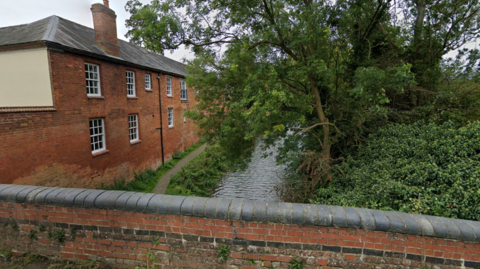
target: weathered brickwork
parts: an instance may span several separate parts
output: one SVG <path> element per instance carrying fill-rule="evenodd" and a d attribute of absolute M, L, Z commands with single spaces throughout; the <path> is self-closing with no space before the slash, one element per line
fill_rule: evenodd
<path fill-rule="evenodd" d="M 53 257 L 101 261 L 117 268 L 131 268 L 135 266 L 156 263 L 164 268 L 242 268 L 289 268 L 288 263 L 294 258 L 302 261 L 306 268 L 480 268 L 480 225 L 476 222 L 390 212 L 329 206 L 258 202 L 238 199 L 212 199 L 111 191 L 70 189 L 0 185 L 0 232 L 4 235 L 0 239 L 0 247 L 9 248 L 21 253 L 30 252 Z M 219 262 L 219 249 L 229 247 L 228 259 Z M 59 242 L 54 235 L 65 233 L 64 242 Z"/>
<path fill-rule="evenodd" d="M 183 109 L 189 109 L 195 105 L 194 92 L 188 91 L 188 102 L 180 102 L 180 78 L 173 77 L 173 98 L 167 98 L 165 93 L 166 75 L 65 52 L 50 50 L 49 54 L 55 111 L 29 112 L 0 112 L 0 176 L 0 183 L 7 183 L 52 186 L 95 188 L 122 178 L 129 180 L 133 178 L 133 171 L 140 172 L 148 168 L 157 168 L 162 160 L 160 128 L 161 127 L 159 90 L 162 91 L 162 109 L 165 159 L 168 160 L 175 151 L 183 150 L 198 140 L 195 127 L 189 118 L 183 123 Z M 107 152 L 94 156 L 91 151 L 90 142 L 89 118 L 104 118 L 106 145 Z M 101 98 L 87 98 L 84 63 L 98 64 L 100 69 Z M 138 114 L 140 143 L 131 144 L 129 138 L 128 114 Z M 126 80 L 126 70 L 135 72 L 136 98 L 127 98 Z M 168 128 L 167 113 L 167 106 L 175 107 L 175 124 L 173 128 Z M 151 91 L 145 90 L 145 74 L 151 74 Z M 160 88 L 157 79 L 160 75 Z"/>

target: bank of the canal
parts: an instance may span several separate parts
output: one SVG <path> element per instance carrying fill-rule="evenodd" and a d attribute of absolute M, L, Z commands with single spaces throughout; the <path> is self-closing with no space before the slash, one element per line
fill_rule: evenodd
<path fill-rule="evenodd" d="M 265 144 L 260 139 L 256 145 L 251 161 L 246 169 L 242 171 L 228 172 L 223 178 L 212 196 L 218 198 L 240 198 L 253 200 L 274 201 L 281 201 L 281 199 L 276 192 L 275 187 L 282 183 L 282 179 L 284 174 L 285 165 L 278 165 L 275 157 L 278 151 L 277 147 L 270 147 L 264 151 Z M 267 158 L 263 156 L 267 154 Z"/>

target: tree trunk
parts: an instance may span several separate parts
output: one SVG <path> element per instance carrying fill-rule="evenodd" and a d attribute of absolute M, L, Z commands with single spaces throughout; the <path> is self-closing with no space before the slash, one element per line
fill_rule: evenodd
<path fill-rule="evenodd" d="M 413 49 L 414 53 L 413 54 L 414 58 L 418 57 L 418 51 L 420 44 L 422 40 L 423 24 L 425 16 L 426 3 L 425 0 L 417 0 L 413 2 L 416 4 L 417 14 L 414 27 L 414 32 Z"/>
<path fill-rule="evenodd" d="M 323 135 L 322 148 L 322 154 L 323 160 L 325 164 L 330 164 L 331 152 L 330 129 L 329 119 L 325 116 L 322 105 L 319 91 L 315 81 L 312 77 L 309 77 L 309 80 L 312 92 L 313 92 L 315 101 L 317 115 L 319 119 L 322 124 Z"/>

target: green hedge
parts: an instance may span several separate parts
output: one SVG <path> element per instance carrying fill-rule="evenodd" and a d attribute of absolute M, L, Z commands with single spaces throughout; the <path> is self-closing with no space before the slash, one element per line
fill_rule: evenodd
<path fill-rule="evenodd" d="M 326 188 L 319 189 L 314 200 L 315 203 L 401 211 L 406 212 L 476 220 L 480 220 L 480 122 L 475 122 L 459 129 L 451 123 L 440 125 L 419 122 L 412 125 L 398 125 L 385 128 L 370 136 L 366 143 L 344 163 L 335 167 L 335 175 L 332 181 Z"/>

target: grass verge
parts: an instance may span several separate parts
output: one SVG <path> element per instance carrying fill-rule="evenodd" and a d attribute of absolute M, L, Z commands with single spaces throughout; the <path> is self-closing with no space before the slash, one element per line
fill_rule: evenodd
<path fill-rule="evenodd" d="M 227 158 L 222 150 L 217 144 L 207 146 L 204 152 L 195 157 L 192 161 L 182 168 L 183 169 L 174 176 L 173 176 L 167 189 L 165 194 L 174 195 L 193 196 L 206 197 L 210 197 L 213 191 L 229 167 Z"/>
<path fill-rule="evenodd" d="M 183 152 L 174 152 L 172 156 L 172 160 L 167 162 L 156 169 L 157 170 L 148 169 L 143 172 L 138 174 L 135 171 L 135 179 L 127 183 L 125 179 L 116 180 L 113 184 L 109 185 L 104 185 L 99 189 L 108 190 L 119 190 L 141 192 L 149 193 L 153 191 L 159 179 L 167 172 L 175 166 L 178 162 L 205 143 L 202 139 L 188 148 Z"/>

